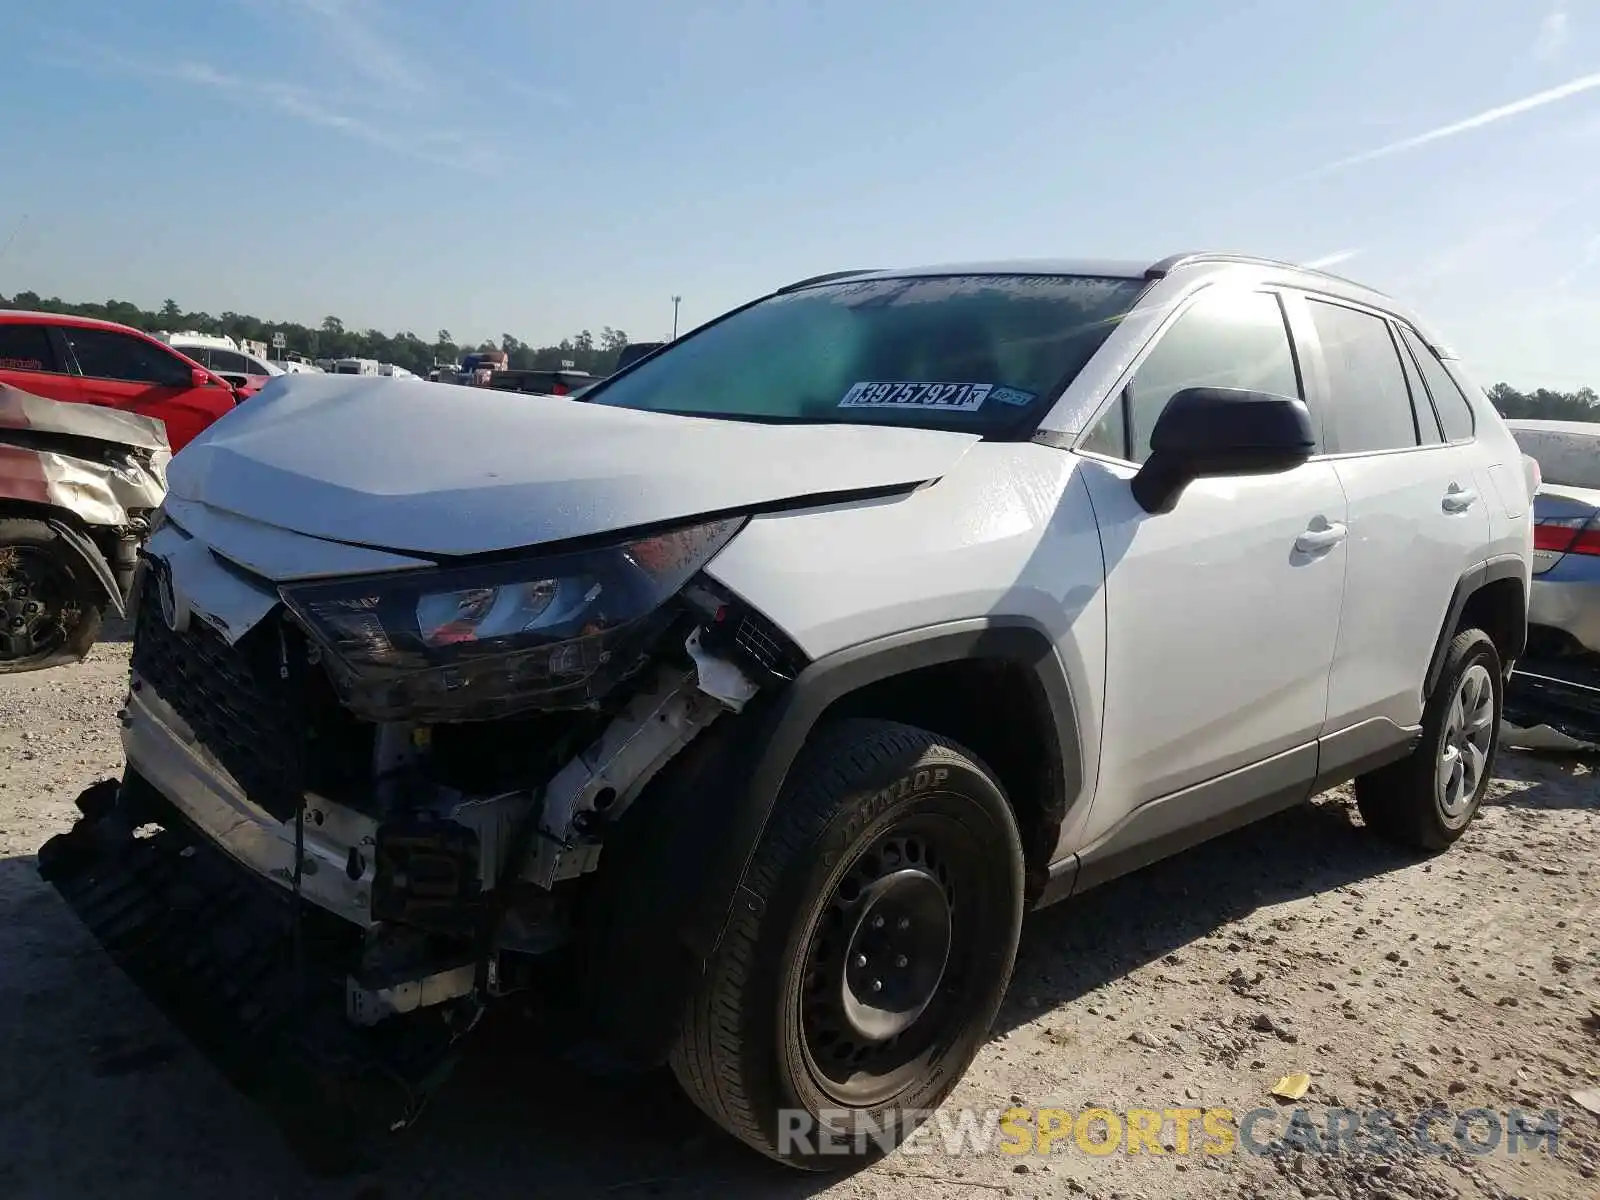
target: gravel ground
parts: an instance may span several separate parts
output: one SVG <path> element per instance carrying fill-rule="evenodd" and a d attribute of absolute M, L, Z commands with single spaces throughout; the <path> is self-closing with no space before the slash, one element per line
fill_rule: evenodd
<path fill-rule="evenodd" d="M 0 1193 L 7 1197 L 266 1197 L 824 1196 L 930 1200 L 968 1196 L 1581 1198 L 1600 1196 L 1600 1124 L 1571 1094 L 1600 1087 L 1600 784 L 1595 763 L 1506 754 L 1483 816 L 1451 853 L 1427 861 L 1395 854 L 1370 839 L 1340 792 L 1036 916 L 1026 930 L 1014 986 L 991 1041 L 947 1109 L 1213 1107 L 1274 1109 L 1262 1137 L 1281 1133 L 1288 1114 L 1268 1093 L 1282 1076 L 1305 1071 L 1312 1081 L 1302 1104 L 1320 1122 L 1326 1106 L 1391 1109 L 1408 1117 L 1432 1107 L 1562 1111 L 1557 1153 L 1409 1155 L 1086 1153 L 1067 1137 L 1047 1156 L 901 1154 L 847 1179 L 790 1175 L 717 1135 L 662 1078 L 595 1083 L 548 1062 L 514 1026 L 488 1026 L 417 1134 L 378 1177 L 329 1183 L 307 1180 L 286 1156 L 272 1130 L 180 1041 L 95 946 L 33 870 L 36 847 L 69 824 L 79 789 L 121 768 L 114 715 L 123 693 L 127 647 L 110 641 L 79 666 L 0 680 L 0 1043 L 9 1069 L 0 1078 Z"/>

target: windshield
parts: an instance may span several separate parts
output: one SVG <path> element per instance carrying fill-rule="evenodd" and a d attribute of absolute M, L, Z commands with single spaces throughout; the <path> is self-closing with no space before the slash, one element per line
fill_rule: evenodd
<path fill-rule="evenodd" d="M 836 422 L 911 425 L 1000 435 L 1034 423 L 1094 353 L 1145 287 L 1143 280 L 1069 276 L 974 275 L 847 281 L 771 296 L 685 338 L 629 372 L 595 388 L 586 399 L 595 404 L 675 414 L 777 422 Z"/>

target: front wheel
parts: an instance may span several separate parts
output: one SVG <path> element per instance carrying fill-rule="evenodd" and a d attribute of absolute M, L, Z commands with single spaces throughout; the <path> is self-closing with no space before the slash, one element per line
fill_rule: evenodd
<path fill-rule="evenodd" d="M 893 1150 L 947 1096 L 975 1057 L 1000 1006 L 1013 966 L 1023 910 L 1023 860 L 1016 823 L 1001 785 L 968 751 L 934 734 L 890 721 L 841 721 L 809 744 L 797 759 L 746 881 L 762 903 L 740 907 L 689 1006 L 670 1062 L 693 1102 L 719 1124 L 757 1150 L 790 1166 L 820 1171 L 859 1162 Z"/>
<path fill-rule="evenodd" d="M 0 673 L 20 672 L 83 658 L 99 636 L 103 613 L 85 569 L 48 523 L 28 518 L 0 518 Z"/>
<path fill-rule="evenodd" d="M 1481 805 L 1497 752 L 1504 696 L 1501 659 L 1491 638 L 1480 629 L 1468 629 L 1457 634 L 1450 644 L 1441 677 L 1424 710 L 1422 736 L 1409 757 L 1355 780 L 1357 805 L 1367 826 L 1385 839 L 1413 849 L 1439 852 L 1461 836 Z"/>

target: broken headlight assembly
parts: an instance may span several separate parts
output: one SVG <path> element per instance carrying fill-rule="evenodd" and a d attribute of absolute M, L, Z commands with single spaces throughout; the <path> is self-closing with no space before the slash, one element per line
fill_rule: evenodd
<path fill-rule="evenodd" d="M 286 606 L 309 634 L 346 706 L 365 720 L 453 721 L 498 718 L 537 708 L 583 708 L 640 665 L 649 646 L 674 616 L 666 603 L 736 534 L 744 518 L 726 518 L 679 528 L 598 548 L 457 567 L 285 586 L 280 591 Z"/>

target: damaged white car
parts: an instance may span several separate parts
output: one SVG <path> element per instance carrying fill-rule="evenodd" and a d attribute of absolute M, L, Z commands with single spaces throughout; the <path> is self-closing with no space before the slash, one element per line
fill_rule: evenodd
<path fill-rule="evenodd" d="M 161 420 L 90 404 L 56 401 L 0 383 L 0 673 L 30 671 L 80 661 L 97 640 L 107 614 L 122 618 L 136 570 L 138 548 L 165 493 L 165 470 L 172 454 Z"/>
<path fill-rule="evenodd" d="M 1448 352 L 1389 300 L 1338 278 L 1266 261 L 1197 253 L 1150 264 L 1075 262 L 840 273 L 780 289 L 689 334 L 572 399 L 535 404 L 485 388 L 445 398 L 423 382 L 336 377 L 281 378 L 175 458 L 163 516 L 145 554 L 124 726 L 126 773 L 83 794 L 79 824 L 41 849 L 40 868 L 112 954 L 320 1162 L 358 1158 L 412 1119 L 485 1009 L 511 993 L 550 1006 L 572 1056 L 606 1069 L 669 1064 L 697 1105 L 747 1144 L 794 1167 L 831 1168 L 894 1145 L 950 1092 L 986 1037 L 1007 985 L 1024 913 L 1353 778 L 1367 823 L 1400 843 L 1440 850 L 1471 821 L 1489 777 L 1505 675 L 1525 639 L 1530 546 L 1527 483 L 1514 441 Z"/>

